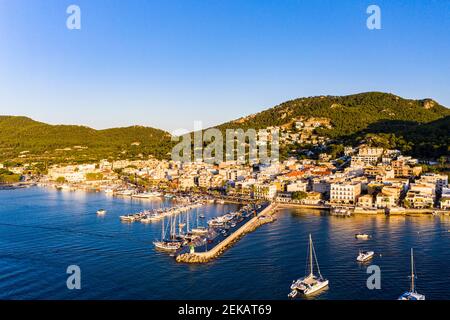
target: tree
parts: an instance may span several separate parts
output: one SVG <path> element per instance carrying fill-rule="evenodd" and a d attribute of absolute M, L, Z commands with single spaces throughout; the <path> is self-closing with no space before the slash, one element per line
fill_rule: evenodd
<path fill-rule="evenodd" d="M 302 200 L 306 198 L 307 197 L 307 193 L 302 191 L 297 191 L 292 193 L 292 199 L 295 200 Z"/>
<path fill-rule="evenodd" d="M 61 177 L 63 176 L 59 177 L 56 179 L 56 181 L 57 183 L 62 184 L 67 182 L 68 181 L 64 178 L 66 177 Z"/>

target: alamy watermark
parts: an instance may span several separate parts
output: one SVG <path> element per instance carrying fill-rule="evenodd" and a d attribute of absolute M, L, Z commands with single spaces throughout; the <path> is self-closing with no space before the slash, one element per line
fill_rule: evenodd
<path fill-rule="evenodd" d="M 377 5 L 370 5 L 369 7 L 368 5 L 366 12 L 369 16 L 366 21 L 366 25 L 369 30 L 380 30 L 381 28 L 381 8 Z"/>
<path fill-rule="evenodd" d="M 201 121 L 194 121 L 194 132 L 190 133 L 184 129 L 176 130 L 172 135 L 172 141 L 180 142 L 173 147 L 171 155 L 172 160 L 182 162 L 203 162 L 213 164 L 218 164 L 225 161 L 235 161 L 240 164 L 250 164 L 261 163 L 266 164 L 279 161 L 279 129 L 275 128 L 271 129 L 262 129 L 258 130 L 252 129 L 227 129 L 223 131 L 216 128 L 210 128 L 203 131 Z"/>
<path fill-rule="evenodd" d="M 71 265 L 67 267 L 66 272 L 66 273 L 70 275 L 67 279 L 66 281 L 66 285 L 69 290 L 73 290 L 75 289 L 80 290 L 81 288 L 81 270 L 79 266 L 77 265 Z"/>
<path fill-rule="evenodd" d="M 72 4 L 67 7 L 66 12 L 69 15 L 66 20 L 66 27 L 70 30 L 80 30 L 81 28 L 81 10 L 79 6 L 77 5 Z"/>
<path fill-rule="evenodd" d="M 369 290 L 373 290 L 375 289 L 380 290 L 381 288 L 381 270 L 379 266 L 375 265 L 371 265 L 367 267 L 366 272 L 366 273 L 371 275 L 366 279 L 366 285 Z"/>

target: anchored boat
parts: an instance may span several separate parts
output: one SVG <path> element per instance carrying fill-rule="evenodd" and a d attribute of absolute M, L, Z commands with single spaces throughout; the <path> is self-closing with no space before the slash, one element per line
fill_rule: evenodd
<path fill-rule="evenodd" d="M 413 301 L 418 300 L 425 300 L 425 295 L 419 294 L 415 289 L 415 283 L 414 278 L 415 280 L 414 265 L 413 250 L 411 247 L 411 286 L 410 291 L 404 293 L 397 299 L 400 300 L 409 300 Z"/>
<path fill-rule="evenodd" d="M 297 296 L 298 292 L 304 295 L 311 295 L 327 287 L 329 283 L 329 280 L 325 279 L 320 272 L 320 270 L 313 244 L 312 238 L 310 233 L 309 238 L 309 249 L 308 247 L 309 255 L 309 269 L 310 273 L 306 276 L 297 280 L 294 280 L 291 286 L 291 292 L 288 296 L 292 298 Z M 317 266 L 317 270 L 318 274 L 314 274 L 313 256 Z"/>
<path fill-rule="evenodd" d="M 370 237 L 370 235 L 363 233 L 357 233 L 356 235 L 355 233 L 355 238 L 358 239 L 369 239 Z"/>
<path fill-rule="evenodd" d="M 365 262 L 373 258 L 374 254 L 374 251 L 359 251 L 359 255 L 358 255 L 356 260 L 359 262 Z"/>
<path fill-rule="evenodd" d="M 165 236 L 164 219 L 162 221 L 162 225 L 161 240 L 159 241 L 154 241 L 153 243 L 156 249 L 160 249 L 159 250 L 171 252 L 176 251 L 181 248 L 182 245 L 180 241 L 174 240 L 165 240 Z M 171 226 L 170 224 L 171 230 L 171 235 L 172 235 L 174 227 L 173 226 L 172 219 L 171 222 Z"/>

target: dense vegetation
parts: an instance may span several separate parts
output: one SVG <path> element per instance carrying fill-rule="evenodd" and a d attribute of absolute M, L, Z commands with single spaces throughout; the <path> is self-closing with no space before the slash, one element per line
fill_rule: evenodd
<path fill-rule="evenodd" d="M 83 126 L 61 125 L 51 125 L 35 121 L 25 117 L 0 116 L 0 160 L 15 159 L 20 160 L 20 155 L 25 159 L 31 159 L 48 160 L 52 162 L 61 162 L 65 161 L 86 162 L 111 157 L 115 159 L 119 158 L 133 158 L 146 157 L 150 155 L 160 158 L 166 157 L 171 149 L 170 135 L 162 130 L 139 126 L 101 130 L 97 130 Z"/>
<path fill-rule="evenodd" d="M 435 158 L 450 154 L 450 110 L 430 99 L 418 100 L 403 99 L 392 94 L 371 92 L 345 96 L 325 96 L 301 98 L 285 102 L 273 108 L 218 126 L 222 131 L 229 128 L 259 129 L 277 125 L 289 126 L 296 119 L 302 117 L 325 117 L 331 119 L 332 129 L 316 128 L 316 134 L 327 136 L 333 140 L 328 150 L 335 156 L 343 152 L 343 145 L 365 142 L 390 148 L 397 148 L 407 154 L 428 158 Z M 25 117 L 0 116 L 0 161 L 23 162 L 33 160 L 43 161 L 47 164 L 59 162 L 88 162 L 105 158 L 116 159 L 126 159 L 146 158 L 151 155 L 159 159 L 168 158 L 173 145 L 167 132 L 157 129 L 139 126 L 101 130 L 97 130 L 83 126 L 61 125 L 51 125 L 35 121 Z M 288 155 L 293 146 L 281 147 L 281 153 Z M 309 146 L 302 146 L 305 150 Z"/>
<path fill-rule="evenodd" d="M 0 169 L 0 184 L 3 184 L 16 183 L 20 181 L 21 176 L 19 175 L 4 169 Z"/>
<path fill-rule="evenodd" d="M 332 129 L 319 128 L 315 133 L 332 138 L 336 149 L 342 149 L 340 145 L 345 144 L 355 144 L 365 141 L 371 144 L 382 144 L 386 147 L 398 148 L 407 154 L 411 154 L 422 157 L 436 157 L 449 154 L 450 124 L 450 109 L 445 107 L 430 99 L 418 100 L 405 99 L 391 94 L 375 92 L 371 92 L 345 96 L 322 96 L 297 99 L 285 102 L 275 107 L 250 116 L 223 124 L 219 128 L 223 130 L 229 128 L 258 129 L 276 125 L 278 126 L 287 125 L 295 119 L 302 117 L 323 117 L 331 119 Z"/>

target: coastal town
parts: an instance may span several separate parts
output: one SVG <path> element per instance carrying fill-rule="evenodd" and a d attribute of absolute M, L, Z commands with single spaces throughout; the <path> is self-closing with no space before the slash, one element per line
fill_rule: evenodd
<path fill-rule="evenodd" d="M 345 147 L 344 156 L 332 160 L 328 153 L 320 153 L 317 159 L 299 158 L 289 158 L 283 161 L 273 161 L 267 164 L 242 164 L 235 161 L 225 161 L 218 164 L 212 164 L 201 161 L 183 163 L 170 160 L 158 160 L 154 158 L 134 160 L 102 160 L 96 163 L 65 165 L 55 165 L 48 167 L 46 174 L 36 175 L 30 168 L 33 164 L 25 164 L 19 167 L 7 167 L 0 165 L 1 169 L 21 176 L 21 181 L 11 186 L 20 187 L 34 184 L 69 190 L 79 189 L 104 192 L 118 195 L 143 198 L 158 194 L 178 194 L 207 195 L 221 201 L 244 202 L 267 201 L 287 205 L 292 205 L 331 210 L 332 214 L 340 215 L 363 214 L 404 214 L 411 213 L 448 214 L 450 209 L 450 192 L 447 173 L 424 172 L 424 167 L 418 159 L 402 155 L 400 151 L 362 145 L 355 148 Z"/>

